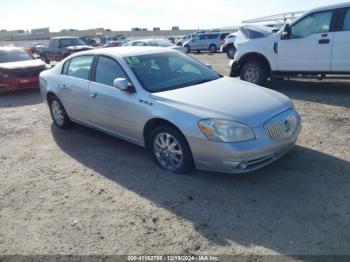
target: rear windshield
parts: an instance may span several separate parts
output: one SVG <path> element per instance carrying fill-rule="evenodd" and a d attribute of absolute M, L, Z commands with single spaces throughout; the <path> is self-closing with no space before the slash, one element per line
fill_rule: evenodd
<path fill-rule="evenodd" d="M 13 50 L 9 51 L 0 51 L 0 63 L 16 62 L 21 61 L 33 60 L 34 58 L 30 55 L 24 51 L 20 50 Z"/>
<path fill-rule="evenodd" d="M 173 45 L 170 41 L 165 39 L 160 39 L 162 40 L 153 40 L 149 41 L 149 45 L 152 46 L 167 47 L 173 46 Z"/>

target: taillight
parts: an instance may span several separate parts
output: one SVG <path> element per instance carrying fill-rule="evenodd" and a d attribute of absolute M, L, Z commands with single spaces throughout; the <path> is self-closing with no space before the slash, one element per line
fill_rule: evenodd
<path fill-rule="evenodd" d="M 33 53 L 32 50 L 32 48 L 27 48 L 26 51 L 27 52 L 31 54 Z"/>

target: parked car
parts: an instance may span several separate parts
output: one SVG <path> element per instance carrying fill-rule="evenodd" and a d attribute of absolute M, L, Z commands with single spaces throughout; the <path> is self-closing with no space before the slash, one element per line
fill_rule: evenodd
<path fill-rule="evenodd" d="M 286 24 L 284 28 L 277 33 L 257 31 L 247 30 L 244 26 L 236 37 L 235 45 L 237 50 L 234 58 L 230 63 L 230 68 L 231 76 L 240 76 L 242 80 L 262 85 L 270 78 L 296 77 L 300 75 L 303 77 L 308 76 L 313 76 L 319 78 L 325 78 L 331 75 L 350 75 L 350 53 L 348 49 L 350 45 L 350 3 L 344 3 L 315 9 L 307 12 L 289 24 Z"/>
<path fill-rule="evenodd" d="M 233 33 L 225 37 L 224 43 L 221 47 L 220 51 L 227 54 L 228 58 L 233 59 L 236 51 L 236 49 L 234 45 L 235 40 L 236 36 L 236 33 Z"/>
<path fill-rule="evenodd" d="M 176 39 L 175 44 L 179 46 L 183 46 L 183 43 L 187 41 L 188 40 L 193 39 L 191 38 L 195 35 L 194 34 L 191 34 L 187 35 L 180 37 Z"/>
<path fill-rule="evenodd" d="M 50 63 L 50 61 L 60 61 L 66 57 L 74 53 L 93 49 L 93 47 L 88 46 L 84 41 L 77 37 L 52 37 L 49 41 L 49 46 L 41 52 L 40 56 L 42 60 L 46 63 Z"/>
<path fill-rule="evenodd" d="M 59 63 L 52 69 L 40 74 L 40 85 L 43 98 L 49 106 L 54 123 L 60 128 L 67 128 L 74 122 L 89 126 L 149 149 L 158 165 L 163 169 L 176 173 L 188 173 L 195 167 L 199 169 L 231 173 L 249 172 L 269 164 L 286 154 L 296 142 L 301 126 L 301 120 L 290 99 L 280 93 L 235 79 L 222 76 L 191 57 L 176 51 L 157 47 L 122 47 L 124 48 L 102 49 L 75 54 Z"/>
<path fill-rule="evenodd" d="M 98 45 L 96 41 L 97 40 L 91 39 L 93 38 L 84 37 L 80 37 L 80 38 L 86 45 L 90 46 L 94 46 L 94 47 Z"/>
<path fill-rule="evenodd" d="M 121 41 L 111 41 L 107 43 L 102 47 L 120 47 L 124 45 L 125 43 Z"/>
<path fill-rule="evenodd" d="M 175 44 L 175 37 L 168 37 L 167 40 L 168 40 L 173 44 Z"/>
<path fill-rule="evenodd" d="M 131 41 L 125 44 L 124 46 L 146 46 L 165 47 L 172 48 L 172 49 L 185 53 L 186 51 L 186 49 L 184 48 L 171 43 L 169 40 L 165 39 L 140 39 L 142 40 L 137 40 Z"/>
<path fill-rule="evenodd" d="M 30 54 L 26 52 L 23 48 L 9 47 L 0 47 L 0 91 L 8 91 L 29 88 L 38 87 L 38 81 L 39 73 L 49 68 L 40 59 L 36 59 Z"/>
<path fill-rule="evenodd" d="M 186 52 L 189 53 L 193 51 L 198 51 L 196 52 L 205 51 L 209 51 L 212 53 L 218 52 L 216 51 L 221 49 L 220 48 L 223 43 L 225 38 L 230 33 L 222 32 L 212 32 L 208 33 L 201 33 L 196 35 L 191 39 L 184 42 L 183 45 L 186 49 Z"/>

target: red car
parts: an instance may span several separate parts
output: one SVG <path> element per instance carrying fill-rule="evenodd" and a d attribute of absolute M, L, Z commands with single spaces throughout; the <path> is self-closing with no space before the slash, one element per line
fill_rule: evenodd
<path fill-rule="evenodd" d="M 28 88 L 39 87 L 39 74 L 44 70 L 48 69 L 48 66 L 44 62 L 39 59 L 35 59 L 31 54 L 27 53 L 24 49 L 20 48 L 12 47 L 0 47 L 0 91 L 8 91 L 21 89 Z"/>

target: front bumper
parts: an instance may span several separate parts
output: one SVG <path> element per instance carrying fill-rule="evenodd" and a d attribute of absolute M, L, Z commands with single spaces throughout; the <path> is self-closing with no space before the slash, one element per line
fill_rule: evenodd
<path fill-rule="evenodd" d="M 256 139 L 251 141 L 236 143 L 223 143 L 197 138 L 192 138 L 190 143 L 195 163 L 197 168 L 202 170 L 226 173 L 245 173 L 254 171 L 263 167 L 275 161 L 283 156 L 293 148 L 296 142 L 301 129 L 301 120 L 298 114 L 298 126 L 294 133 L 286 139 L 275 141 L 268 136 L 264 127 L 252 128 L 256 135 Z"/>

